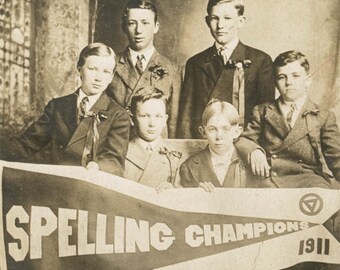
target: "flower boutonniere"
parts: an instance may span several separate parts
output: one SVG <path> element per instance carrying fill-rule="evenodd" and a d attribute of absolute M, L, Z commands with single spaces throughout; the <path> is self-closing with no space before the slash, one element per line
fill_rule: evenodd
<path fill-rule="evenodd" d="M 251 60 L 247 59 L 245 60 L 228 60 L 227 64 L 225 65 L 228 67 L 241 69 L 242 68 L 248 68 L 251 64 L 252 63 Z"/>
<path fill-rule="evenodd" d="M 155 80 L 159 80 L 161 79 L 168 74 L 168 71 L 160 65 L 158 64 L 155 65 L 149 68 L 149 70 L 151 73 L 152 78 L 157 79 Z"/>
<path fill-rule="evenodd" d="M 106 113 L 102 111 L 99 111 L 97 115 L 97 116 L 99 120 L 99 122 L 104 122 L 108 117 Z"/>
<path fill-rule="evenodd" d="M 104 122 L 108 117 L 106 113 L 102 111 L 100 111 L 97 113 L 96 113 L 92 111 L 88 111 L 84 116 L 84 118 L 91 117 L 92 117 L 99 123 Z"/>

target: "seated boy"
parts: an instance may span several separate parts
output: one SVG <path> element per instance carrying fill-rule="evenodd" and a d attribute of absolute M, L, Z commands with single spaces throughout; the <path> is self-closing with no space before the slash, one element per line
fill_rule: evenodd
<path fill-rule="evenodd" d="M 106 95 L 105 90 L 111 81 L 114 73 L 115 63 L 115 54 L 111 48 L 101 43 L 91 43 L 81 51 L 77 64 L 82 84 L 77 91 L 69 95 L 51 100 L 45 108 L 41 117 L 19 136 L 2 140 L 0 150 L 0 159 L 11 161 L 22 161 L 43 149 L 46 145 L 50 146 L 49 152 L 50 158 L 48 164 L 77 165 L 106 171 L 113 174 L 122 175 L 128 145 L 129 129 L 129 114 L 114 101 Z"/>
<path fill-rule="evenodd" d="M 325 170 L 330 168 L 336 180 L 340 182 L 340 136 L 334 114 L 325 109 L 320 108 L 307 98 L 307 90 L 311 81 L 309 73 L 309 64 L 306 58 L 300 51 L 288 51 L 279 55 L 274 62 L 274 68 L 276 79 L 276 85 L 281 95 L 276 101 L 259 105 L 254 108 L 251 120 L 247 127 L 236 144 L 237 149 L 244 159 L 248 160 L 252 171 L 256 177 L 252 179 L 255 187 L 282 187 L 286 188 L 295 187 L 317 187 L 332 188 L 330 179 Z"/>
<path fill-rule="evenodd" d="M 130 141 L 126 159 L 124 177 L 148 186 L 154 187 L 159 190 L 173 186 L 177 172 L 181 156 L 180 152 L 169 150 L 165 140 L 161 140 L 161 134 L 167 122 L 168 116 L 166 113 L 166 98 L 162 92 L 153 86 L 142 88 L 132 99 L 131 102 L 131 109 L 132 117 L 137 133 Z"/>
<path fill-rule="evenodd" d="M 212 191 L 214 187 L 245 187 L 245 180 L 246 176 L 243 167 L 238 158 L 238 154 L 234 148 L 233 142 L 242 133 L 242 128 L 239 124 L 239 116 L 235 107 L 229 103 L 214 99 L 209 102 L 204 111 L 202 117 L 202 126 L 198 127 L 201 135 L 208 140 L 208 146 L 203 150 L 192 156 L 181 165 L 180 172 L 181 185 L 184 187 L 201 187 L 208 192 Z"/>

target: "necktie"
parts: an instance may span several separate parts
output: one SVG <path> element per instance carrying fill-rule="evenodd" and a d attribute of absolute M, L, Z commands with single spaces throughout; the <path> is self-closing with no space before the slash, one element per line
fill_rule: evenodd
<path fill-rule="evenodd" d="M 79 123 L 84 117 L 86 113 L 87 109 L 87 105 L 89 101 L 88 97 L 86 95 L 81 101 L 79 105 L 78 112 L 78 125 Z"/>
<path fill-rule="evenodd" d="M 226 65 L 228 60 L 229 60 L 230 56 L 231 56 L 232 50 L 226 47 L 223 47 L 219 48 L 219 55 L 222 56 L 224 65 Z"/>
<path fill-rule="evenodd" d="M 143 65 L 142 60 L 145 60 L 145 58 L 143 54 L 137 56 L 137 61 L 135 67 L 139 75 L 141 75 L 143 72 Z"/>
<path fill-rule="evenodd" d="M 153 152 L 152 145 L 150 144 L 149 143 L 146 147 L 146 151 L 150 154 Z"/>
<path fill-rule="evenodd" d="M 297 110 L 296 104 L 295 103 L 291 103 L 293 104 L 290 104 L 290 110 L 287 115 L 287 122 L 290 129 L 294 128 L 293 127 L 293 122 L 292 120 L 294 112 Z"/>

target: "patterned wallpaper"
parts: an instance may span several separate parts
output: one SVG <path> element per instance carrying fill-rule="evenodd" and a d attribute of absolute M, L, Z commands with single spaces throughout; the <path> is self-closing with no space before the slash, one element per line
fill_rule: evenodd
<path fill-rule="evenodd" d="M 78 73 L 76 69 L 76 62 L 79 51 L 88 43 L 88 1 L 84 0 L 60 0 L 56 1 L 50 0 L 41 1 L 36 1 L 35 11 L 36 21 L 36 42 L 35 47 L 36 51 L 35 94 L 38 103 L 43 106 L 52 98 L 68 94 L 74 91 L 78 85 Z"/>

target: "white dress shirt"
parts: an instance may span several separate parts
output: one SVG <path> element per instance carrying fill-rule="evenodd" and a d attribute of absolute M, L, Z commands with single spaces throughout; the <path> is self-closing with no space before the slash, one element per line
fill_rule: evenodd
<path fill-rule="evenodd" d="M 145 57 L 142 59 L 143 71 L 144 71 L 149 62 L 153 55 L 155 50 L 155 49 L 152 45 L 152 47 L 142 53 L 138 52 L 135 51 L 130 48 L 129 49 L 130 55 L 132 62 L 133 66 L 135 66 L 137 61 L 137 56 L 143 55 Z"/>
<path fill-rule="evenodd" d="M 97 101 L 101 95 L 102 93 L 102 92 L 97 94 L 88 96 L 83 92 L 81 88 L 80 87 L 77 102 L 77 108 L 79 108 L 79 106 L 83 98 L 87 96 L 88 98 L 88 102 L 86 102 L 86 112 L 88 112 Z"/>
<path fill-rule="evenodd" d="M 220 51 L 223 46 L 225 48 L 226 58 L 224 59 L 225 63 L 229 60 L 231 55 L 237 46 L 239 42 L 239 41 L 238 37 L 236 37 L 227 44 L 225 45 L 220 44 L 216 42 L 215 43 L 216 48 L 218 52 Z"/>
<path fill-rule="evenodd" d="M 232 161 L 232 157 L 234 150 L 233 146 L 228 152 L 221 156 L 217 154 L 209 147 L 210 152 L 210 156 L 213 168 L 217 177 L 217 178 L 221 185 L 223 185 L 224 180 L 227 173 L 230 165 Z"/>
<path fill-rule="evenodd" d="M 282 99 L 284 98 L 280 98 L 279 103 L 279 107 L 282 114 L 286 120 L 289 113 L 291 110 L 291 106 L 294 102 L 296 108 L 293 113 L 292 116 L 290 125 L 292 129 L 293 128 L 302 109 L 303 105 L 304 105 L 306 100 L 306 96 L 304 96 L 293 102 L 291 101 L 286 101 Z"/>

